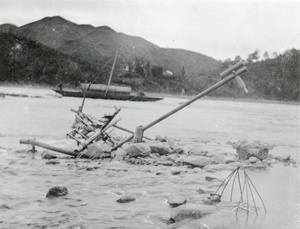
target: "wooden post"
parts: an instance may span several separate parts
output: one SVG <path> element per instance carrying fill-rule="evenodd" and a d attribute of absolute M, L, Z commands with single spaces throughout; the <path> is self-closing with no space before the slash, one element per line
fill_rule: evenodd
<path fill-rule="evenodd" d="M 134 134 L 134 142 L 137 143 L 142 142 L 143 136 L 143 131 L 144 133 L 143 128 L 142 126 L 138 126 L 138 128 L 137 126 Z"/>

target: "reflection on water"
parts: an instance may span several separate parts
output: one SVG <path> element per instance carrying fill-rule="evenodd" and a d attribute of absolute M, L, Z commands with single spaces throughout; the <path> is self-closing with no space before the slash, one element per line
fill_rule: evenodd
<path fill-rule="evenodd" d="M 36 138 L 42 141 L 61 141 L 70 128 L 75 115 L 69 109 L 78 107 L 81 103 L 81 99 L 71 98 L 56 98 L 50 90 L 0 87 L 2 92 L 18 93 L 41 96 L 44 98 L 21 98 L 8 96 L 0 101 L 1 106 L 0 119 L 0 179 L 2 184 L 0 188 L 0 228 L 170 228 L 183 225 L 182 223 L 171 225 L 167 224 L 171 210 L 165 199 L 172 193 L 180 193 L 185 195 L 188 201 L 197 203 L 197 191 L 203 184 L 205 174 L 198 170 L 188 169 L 185 174 L 171 175 L 171 167 L 130 165 L 122 162 L 111 161 L 94 161 L 63 159 L 56 165 L 45 165 L 45 160 L 41 160 L 39 153 L 33 161 L 30 155 L 14 151 L 28 147 L 18 143 L 20 138 Z M 234 151 L 228 143 L 243 139 L 263 141 L 274 146 L 270 153 L 277 155 L 290 154 L 299 161 L 299 107 L 294 105 L 251 103 L 243 102 L 200 100 L 148 130 L 145 134 L 153 138 L 157 135 L 172 137 L 178 139 L 183 148 L 201 147 L 205 150 Z M 267 214 L 252 218 L 247 221 L 241 217 L 238 222 L 227 214 L 214 217 L 227 228 L 297 228 L 297 214 L 296 205 L 299 201 L 299 169 L 291 166 L 275 165 L 267 170 L 253 170 L 248 173 L 263 198 L 267 208 Z M 186 100 L 178 98 L 166 98 L 162 101 L 146 103 L 87 99 L 85 105 L 84 112 L 100 117 L 106 113 L 113 113 L 115 106 L 123 108 L 119 115 L 123 120 L 118 124 L 133 131 L 137 125 L 146 125 Z M 58 185 L 66 186 L 70 194 L 63 198 L 50 200 L 45 198 L 48 189 Z M 124 192 L 134 194 L 136 201 L 126 204 L 120 204 L 115 201 Z M 210 176 L 226 177 L 230 171 L 225 171 Z M 115 130 L 115 134 L 127 136 L 126 133 Z"/>

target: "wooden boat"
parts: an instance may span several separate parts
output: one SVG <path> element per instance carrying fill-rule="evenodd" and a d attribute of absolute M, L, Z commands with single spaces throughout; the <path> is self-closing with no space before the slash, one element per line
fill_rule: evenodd
<path fill-rule="evenodd" d="M 70 97 L 78 97 L 83 98 L 85 95 L 85 98 L 104 99 L 116 100 L 139 101 L 156 101 L 161 100 L 164 98 L 153 97 L 149 97 L 145 95 L 145 94 L 141 92 L 134 94 L 131 93 L 131 87 L 127 86 L 115 85 L 111 85 L 111 80 L 117 56 L 116 54 L 110 75 L 109 80 L 107 85 L 103 84 L 91 84 L 87 87 L 85 84 L 81 84 L 80 88 L 67 89 L 63 89 L 63 87 L 61 84 L 56 88 L 52 90 L 63 96 Z"/>
<path fill-rule="evenodd" d="M 161 100 L 164 98 L 152 97 L 146 96 L 144 93 L 130 94 L 118 91 L 114 91 L 110 89 L 108 92 L 101 90 L 92 90 L 90 89 L 85 92 L 85 98 L 102 99 L 118 100 L 137 101 L 156 101 Z M 58 88 L 52 90 L 63 96 L 68 97 L 78 97 L 83 98 L 84 96 L 84 90 L 79 88 L 80 89 L 61 89 L 63 88 L 57 89 Z M 99 86 L 99 84 L 92 84 L 91 87 L 94 86 Z M 114 86 L 115 87 L 125 87 L 123 86 L 119 86 L 111 85 L 110 87 Z M 107 86 L 103 84 L 102 84 L 101 86 Z"/>

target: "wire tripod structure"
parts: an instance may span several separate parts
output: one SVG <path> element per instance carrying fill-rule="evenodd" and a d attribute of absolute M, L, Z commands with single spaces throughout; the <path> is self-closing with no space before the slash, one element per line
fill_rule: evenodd
<path fill-rule="evenodd" d="M 232 181 L 230 195 L 230 202 L 233 202 L 233 198 L 234 188 L 237 184 L 238 188 L 240 197 L 236 207 L 232 211 L 236 211 L 236 215 L 237 215 L 240 209 L 241 209 L 247 212 L 247 218 L 249 214 L 250 213 L 254 213 L 250 211 L 250 203 L 251 199 L 255 210 L 256 216 L 258 216 L 257 196 L 262 204 L 265 212 L 266 214 L 266 208 L 261 196 L 251 180 L 248 174 L 246 172 L 244 167 L 243 172 L 240 171 L 241 169 L 240 165 L 239 167 L 229 174 L 227 178 L 224 180 L 213 194 L 211 194 L 211 200 L 213 201 L 215 197 L 216 199 L 220 198 L 223 194 L 226 188 L 229 184 L 232 179 Z M 243 181 L 242 181 L 240 172 L 241 173 L 243 173 L 244 177 Z"/>

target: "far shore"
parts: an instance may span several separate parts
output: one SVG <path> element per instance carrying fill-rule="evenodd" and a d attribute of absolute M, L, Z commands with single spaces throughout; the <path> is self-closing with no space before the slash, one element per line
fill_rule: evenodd
<path fill-rule="evenodd" d="M 206 100 L 213 100 L 237 102 L 246 102 L 261 103 L 278 104 L 299 105 L 300 105 L 300 101 L 292 101 L 276 100 L 272 100 L 260 98 L 243 98 L 223 97 L 218 97 L 204 96 L 206 97 L 202 97 Z M 186 94 L 176 94 L 172 93 L 156 92 L 149 92 L 145 91 L 146 95 L 156 97 L 179 98 L 190 99 L 197 95 L 196 94 L 192 95 Z M 36 89 L 49 89 L 54 88 L 48 85 L 30 84 L 22 84 L 6 83 L 2 83 L 0 86 L 9 87 L 21 87 L 31 89 L 29 88 Z M 134 91 L 132 91 L 132 93 L 137 93 Z M 1 90 L 0 93 L 1 95 Z"/>

